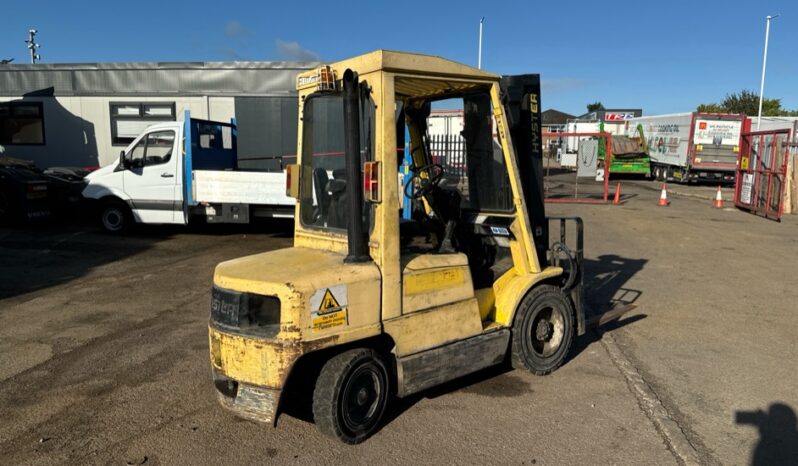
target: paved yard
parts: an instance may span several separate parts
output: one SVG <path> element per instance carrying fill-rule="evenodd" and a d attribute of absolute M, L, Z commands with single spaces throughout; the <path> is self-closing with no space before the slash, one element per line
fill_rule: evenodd
<path fill-rule="evenodd" d="M 399 403 L 378 435 L 354 448 L 320 437 L 309 419 L 282 415 L 276 429 L 236 419 L 217 405 L 210 379 L 206 330 L 212 269 L 218 261 L 291 245 L 291 224 L 261 224 L 250 227 L 146 228 L 122 239 L 106 236 L 89 225 L 52 225 L 39 228 L 0 229 L 0 454 L 9 464 L 109 463 L 114 464 L 283 463 L 314 464 L 350 463 L 427 464 L 678 464 L 682 462 L 749 464 L 755 451 L 773 465 L 795 453 L 795 410 L 798 404 L 796 289 L 794 277 L 798 253 L 797 218 L 787 218 L 781 225 L 734 210 L 714 210 L 706 200 L 673 196 L 670 208 L 656 207 L 658 192 L 651 182 L 626 182 L 624 206 L 550 206 L 550 214 L 580 214 L 586 222 L 589 298 L 596 308 L 617 297 L 637 303 L 637 311 L 603 333 L 590 333 L 577 342 L 572 358 L 552 376 L 536 377 L 521 371 L 487 370 Z"/>

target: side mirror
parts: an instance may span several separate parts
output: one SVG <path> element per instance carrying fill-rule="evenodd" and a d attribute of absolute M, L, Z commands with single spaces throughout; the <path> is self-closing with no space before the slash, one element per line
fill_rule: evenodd
<path fill-rule="evenodd" d="M 125 150 L 121 150 L 123 151 L 120 151 L 119 160 L 119 165 L 124 169 L 130 168 L 128 166 L 128 164 L 126 158 Z"/>

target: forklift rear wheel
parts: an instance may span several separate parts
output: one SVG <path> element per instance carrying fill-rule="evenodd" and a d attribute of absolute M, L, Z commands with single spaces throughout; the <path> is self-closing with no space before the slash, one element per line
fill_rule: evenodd
<path fill-rule="evenodd" d="M 570 301 L 559 288 L 551 285 L 540 285 L 525 296 L 518 308 L 512 330 L 512 363 L 515 368 L 524 368 L 537 375 L 546 375 L 558 368 L 564 361 L 569 351 L 573 338 L 573 321 L 574 312 Z"/>
<path fill-rule="evenodd" d="M 387 407 L 389 395 L 389 377 L 385 364 L 377 352 L 366 348 L 358 348 L 336 355 L 325 363 L 316 382 L 313 397 L 313 413 L 315 424 L 320 432 L 349 444 L 356 444 L 362 442 L 378 430 L 381 419 Z"/>
<path fill-rule="evenodd" d="M 121 234 L 127 230 L 132 222 L 132 217 L 129 207 L 120 201 L 111 200 L 103 203 L 100 212 L 100 217 L 102 225 L 107 232 L 115 234 Z"/>

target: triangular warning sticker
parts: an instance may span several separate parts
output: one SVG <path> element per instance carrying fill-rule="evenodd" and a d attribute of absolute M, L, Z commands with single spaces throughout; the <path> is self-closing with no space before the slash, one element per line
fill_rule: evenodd
<path fill-rule="evenodd" d="M 329 289 L 327 289 L 322 299 L 319 307 L 319 311 L 329 311 L 341 309 L 339 304 Z"/>

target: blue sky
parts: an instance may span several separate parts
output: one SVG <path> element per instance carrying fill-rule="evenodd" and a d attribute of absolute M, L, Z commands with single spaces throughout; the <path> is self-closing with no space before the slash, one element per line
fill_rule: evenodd
<path fill-rule="evenodd" d="M 784 108 L 798 109 L 798 0 L 724 1 L 569 1 L 414 1 L 390 2 L 196 1 L 188 3 L 172 1 L 30 1 L 4 0 L 0 22 L 0 58 L 15 58 L 19 64 L 29 61 L 24 42 L 29 27 L 37 27 L 43 63 L 67 62 L 318 59 L 332 61 L 380 48 L 429 53 L 476 65 L 479 17 L 485 16 L 483 68 L 500 74 L 540 72 L 544 83 L 543 106 L 581 115 L 587 103 L 600 100 L 608 107 L 641 107 L 647 115 L 691 110 L 699 103 L 720 101 L 726 93 L 746 88 L 759 91 L 766 14 L 782 14 L 772 23 L 765 96 L 781 98 Z"/>

